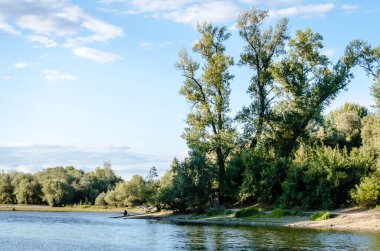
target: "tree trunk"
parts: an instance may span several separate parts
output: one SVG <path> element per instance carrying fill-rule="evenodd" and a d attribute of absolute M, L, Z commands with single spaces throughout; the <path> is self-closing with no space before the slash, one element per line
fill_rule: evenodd
<path fill-rule="evenodd" d="M 219 184 L 217 193 L 218 195 L 218 200 L 219 204 L 224 204 L 225 201 L 224 196 L 222 190 L 223 190 L 222 187 L 224 186 L 225 170 L 225 162 L 221 147 L 217 147 L 216 151 L 217 157 L 218 175 L 218 182 Z"/>

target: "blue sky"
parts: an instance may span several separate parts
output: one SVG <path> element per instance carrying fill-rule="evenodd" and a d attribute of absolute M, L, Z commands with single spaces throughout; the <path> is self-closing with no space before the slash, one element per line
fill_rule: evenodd
<path fill-rule="evenodd" d="M 181 136 L 189 106 L 178 93 L 183 80 L 174 66 L 180 48 L 190 49 L 199 36 L 194 28 L 197 21 L 206 21 L 228 26 L 233 35 L 227 44 L 227 53 L 235 58 L 237 63 L 243 44 L 233 24 L 241 11 L 255 7 L 269 10 L 270 16 L 269 24 L 273 24 L 281 17 L 290 17 L 290 33 L 308 27 L 324 35 L 324 52 L 334 62 L 343 54 L 345 46 L 353 39 L 365 39 L 375 46 L 379 46 L 380 1 L 343 1 L 269 0 L 105 0 L 83 1 L 49 0 L 0 0 L 0 115 L 1 119 L 0 142 L 0 169 L 35 172 L 47 166 L 64 165 L 73 165 L 89 170 L 109 160 L 118 174 L 127 178 L 136 173 L 145 175 L 150 166 L 155 165 L 161 173 L 165 171 L 174 156 L 183 157 L 187 149 Z M 369 106 L 373 103 L 369 93 L 369 86 L 374 82 L 359 69 L 354 69 L 355 78 L 348 87 L 327 110 L 337 107 L 347 101 Z M 235 66 L 230 70 L 236 75 L 232 83 L 231 105 L 233 114 L 249 101 L 246 91 L 250 77 L 250 69 Z"/>

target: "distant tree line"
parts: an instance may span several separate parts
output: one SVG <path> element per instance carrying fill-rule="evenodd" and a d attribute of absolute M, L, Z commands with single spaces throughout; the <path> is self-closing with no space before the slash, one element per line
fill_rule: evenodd
<path fill-rule="evenodd" d="M 111 168 L 110 163 L 106 162 L 102 168 L 97 167 L 94 171 L 86 173 L 82 170 L 70 166 L 65 168 L 63 167 L 47 168 L 40 172 L 32 174 L 13 171 L 6 173 L 0 172 L 0 203 L 7 204 L 47 204 L 51 206 L 60 206 L 76 204 L 93 204 L 98 195 L 114 188 L 122 179 L 116 175 Z"/>
<path fill-rule="evenodd" d="M 310 29 L 298 30 L 290 37 L 288 30 L 288 19 L 283 18 L 273 27 L 266 24 L 269 12 L 255 9 L 242 13 L 237 20 L 237 28 L 245 45 L 237 64 L 251 72 L 252 76 L 246 88 L 251 101 L 236 114 L 231 114 L 229 101 L 233 76 L 229 71 L 236 61 L 226 54 L 225 43 L 231 35 L 226 27 L 219 27 L 206 23 L 197 25 L 201 37 L 193 46 L 194 58 L 184 49 L 179 54 L 179 60 L 175 67 L 183 74 L 184 82 L 180 92 L 191 106 L 183 136 L 190 150 L 187 157 L 182 161 L 174 159 L 169 170 L 160 179 L 154 166 L 145 178 L 137 175 L 127 182 L 117 177 L 109 167 L 99 168 L 94 172 L 85 173 L 71 167 L 46 169 L 36 174 L 6 173 L 0 174 L 0 203 L 13 203 L 61 205 L 73 203 L 85 203 L 101 205 L 132 206 L 144 204 L 179 211 L 202 211 L 209 207 L 254 203 L 306 209 L 328 209 L 357 204 L 366 207 L 373 207 L 380 201 L 380 47 L 373 48 L 366 41 L 356 40 L 347 45 L 344 55 L 335 64 L 323 54 L 323 37 Z M 323 111 L 352 80 L 354 67 L 360 67 L 377 80 L 370 89 L 376 105 L 370 110 L 358 104 L 347 103 L 325 115 Z"/>

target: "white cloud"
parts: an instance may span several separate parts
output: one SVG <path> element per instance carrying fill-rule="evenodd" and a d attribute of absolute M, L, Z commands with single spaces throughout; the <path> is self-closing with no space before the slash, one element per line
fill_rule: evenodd
<path fill-rule="evenodd" d="M 32 36 L 27 36 L 27 40 L 30 42 L 37 42 L 43 45 L 43 46 L 49 48 L 58 46 L 56 45 L 58 44 L 54 40 L 50 38 L 45 36 L 35 35 L 30 35 Z"/>
<path fill-rule="evenodd" d="M 102 51 L 91 48 L 85 47 L 74 48 L 73 53 L 77 56 L 87 58 L 95 61 L 101 63 L 108 63 L 121 58 L 119 55 L 112 53 Z"/>
<path fill-rule="evenodd" d="M 104 0 L 99 2 L 108 4 L 117 3 L 122 3 L 126 5 L 127 13 L 132 14 L 146 13 L 152 17 L 166 19 L 177 22 L 184 23 L 189 23 L 193 24 L 197 22 L 207 21 L 208 22 L 222 22 L 234 20 L 242 10 L 239 1 L 219 0 L 212 0 L 208 1 L 198 0 L 157 0 L 153 1 L 149 0 Z"/>
<path fill-rule="evenodd" d="M 139 45 L 139 47 L 145 49 L 149 50 L 153 49 L 154 45 L 154 43 L 148 42 L 140 42 Z"/>
<path fill-rule="evenodd" d="M 247 4 L 255 5 L 264 4 L 272 6 L 289 5 L 301 3 L 304 0 L 240 0 L 240 2 Z"/>
<path fill-rule="evenodd" d="M 46 69 L 42 72 L 46 79 L 52 82 L 69 81 L 75 80 L 78 78 L 75 76 L 70 74 L 64 73 L 59 72 L 58 70 L 50 69 Z"/>
<path fill-rule="evenodd" d="M 49 18 L 42 16 L 30 15 L 26 15 L 18 18 L 17 22 L 16 22 L 18 26 L 24 29 L 28 29 L 38 34 L 46 35 L 67 36 L 71 36 L 77 34 L 77 28 L 73 25 L 75 24 L 61 18 Z"/>
<path fill-rule="evenodd" d="M 0 20 L 0 30 L 1 30 L 12 35 L 20 35 L 21 33 L 12 26 Z"/>
<path fill-rule="evenodd" d="M 299 5 L 286 8 L 278 9 L 273 9 L 269 11 L 269 16 L 274 18 L 278 17 L 291 16 L 296 16 L 298 15 L 304 17 L 320 16 L 324 16 L 325 14 L 333 9 L 334 9 L 335 5 L 331 3 L 327 3 L 325 4 L 317 4 Z"/>
<path fill-rule="evenodd" d="M 229 2 L 223 1 L 216 1 L 214 2 L 207 2 L 194 5 L 188 7 L 182 10 L 177 10 L 162 14 L 163 17 L 167 19 L 182 23 L 193 23 L 206 21 L 209 22 L 222 22 L 226 21 L 233 20 L 238 16 L 242 9 L 237 5 Z"/>
<path fill-rule="evenodd" d="M 110 161 L 114 170 L 118 175 L 122 174 L 129 177 L 135 174 L 145 175 L 151 166 L 155 165 L 159 169 L 161 173 L 169 167 L 170 158 L 166 157 L 145 155 L 133 152 L 128 146 L 108 145 L 75 145 L 77 146 L 63 145 L 35 144 L 25 143 L 17 143 L 15 144 L 0 144 L 0 154 L 1 164 L 0 169 L 9 170 L 17 170 L 25 172 L 36 172 L 41 170 L 42 168 L 60 166 L 74 166 L 77 168 L 84 168 L 88 170 L 102 165 L 104 161 Z"/>
<path fill-rule="evenodd" d="M 359 7 L 358 5 L 357 5 L 344 4 L 340 6 L 342 10 L 346 12 L 347 13 L 352 13 L 356 11 Z"/>
<path fill-rule="evenodd" d="M 18 62 L 13 65 L 13 68 L 20 68 L 18 69 L 22 68 L 25 68 L 29 66 L 29 63 L 22 61 Z"/>
<path fill-rule="evenodd" d="M 11 78 L 11 76 L 9 75 L 5 75 L 1 78 L 4 80 L 10 80 Z"/>
<path fill-rule="evenodd" d="M 0 29 L 8 33 L 16 35 L 23 33 L 28 33 L 27 40 L 33 42 L 38 42 L 47 47 L 54 47 L 61 43 L 66 47 L 76 47 L 83 46 L 90 43 L 103 42 L 123 36 L 124 32 L 122 28 L 118 26 L 110 24 L 100 19 L 85 12 L 77 5 L 71 4 L 65 0 L 41 0 L 37 1 L 27 0 L 0 0 Z M 12 23 L 20 29 L 16 30 L 11 24 Z"/>
<path fill-rule="evenodd" d="M 143 41 L 141 42 L 140 42 L 138 46 L 141 48 L 149 50 L 151 50 L 158 47 L 163 47 L 171 45 L 176 43 L 175 42 L 167 41 L 156 43 Z"/>

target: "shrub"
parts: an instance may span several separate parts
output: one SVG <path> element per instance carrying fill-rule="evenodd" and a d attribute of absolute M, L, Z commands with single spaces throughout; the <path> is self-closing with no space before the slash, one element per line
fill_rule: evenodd
<path fill-rule="evenodd" d="M 211 208 L 213 209 L 209 209 L 206 214 L 207 216 L 211 216 L 226 215 L 230 214 L 231 212 L 232 211 L 221 208 Z"/>
<path fill-rule="evenodd" d="M 235 214 L 236 219 L 237 218 L 240 218 L 254 216 L 260 215 L 260 213 L 259 209 L 255 208 L 251 208 L 253 207 L 249 208 L 246 208 L 238 210 Z"/>
<path fill-rule="evenodd" d="M 287 210 L 283 209 L 276 209 L 272 210 L 268 216 L 270 217 L 274 217 L 277 218 L 291 215 L 291 212 Z"/>
<path fill-rule="evenodd" d="M 281 184 L 284 180 L 286 176 L 286 173 L 289 167 L 289 160 L 285 158 L 276 158 L 263 149 L 259 149 L 255 150 L 249 150 L 243 154 L 243 161 L 245 169 L 243 176 L 244 177 L 240 192 L 240 201 L 245 202 L 252 201 L 266 204 L 270 204 L 276 201 L 282 192 Z"/>
<path fill-rule="evenodd" d="M 103 206 L 107 205 L 107 202 L 105 200 L 106 193 L 102 192 L 103 193 L 100 193 L 97 197 L 95 201 L 95 205 L 98 206 Z"/>
<path fill-rule="evenodd" d="M 367 208 L 376 206 L 376 205 L 380 200 L 380 173 L 379 171 L 372 174 L 368 177 L 363 178 L 360 183 L 360 184 L 355 186 L 355 189 L 352 190 L 350 194 L 354 202 L 359 205 Z"/>
<path fill-rule="evenodd" d="M 326 220 L 332 218 L 331 213 L 328 211 L 324 211 L 326 212 L 316 212 L 311 215 L 310 218 L 313 221 L 319 221 Z"/>
<path fill-rule="evenodd" d="M 321 208 L 328 209 L 347 205 L 350 198 L 349 191 L 354 188 L 359 183 L 361 178 L 369 173 L 373 167 L 374 163 L 373 158 L 360 152 L 359 150 L 354 149 L 349 153 L 344 149 L 332 148 L 324 146 L 312 147 L 302 147 L 297 151 L 295 159 L 287 174 L 286 180 L 282 183 L 283 192 L 280 201 L 283 206 L 287 207 L 299 207 L 307 209 L 317 209 Z"/>

